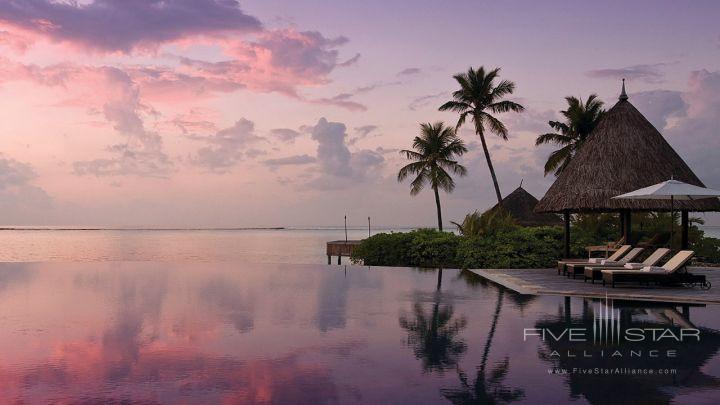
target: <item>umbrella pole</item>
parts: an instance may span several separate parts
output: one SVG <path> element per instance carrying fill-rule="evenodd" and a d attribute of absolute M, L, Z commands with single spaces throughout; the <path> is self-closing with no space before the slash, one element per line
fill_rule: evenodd
<path fill-rule="evenodd" d="M 670 202 L 671 200 L 671 228 L 669 246 L 671 250 L 673 247 L 673 241 L 674 221 L 674 196 L 671 195 Z"/>

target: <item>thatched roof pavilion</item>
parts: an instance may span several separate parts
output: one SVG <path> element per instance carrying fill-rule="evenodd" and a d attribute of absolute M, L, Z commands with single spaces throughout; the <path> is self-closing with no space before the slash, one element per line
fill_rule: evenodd
<path fill-rule="evenodd" d="M 518 224 L 524 226 L 533 226 L 560 225 L 562 222 L 560 217 L 554 214 L 548 213 L 536 213 L 534 210 L 538 201 L 533 195 L 528 192 L 520 185 L 518 188 L 504 198 L 500 204 L 497 204 L 490 209 L 491 212 L 499 210 L 500 207 L 509 213 Z"/>
<path fill-rule="evenodd" d="M 567 221 L 570 213 L 583 212 L 621 212 L 624 217 L 624 234 L 629 237 L 629 211 L 671 211 L 670 200 L 630 200 L 612 199 L 612 197 L 674 178 L 687 183 L 703 187 L 703 183 L 657 130 L 628 100 L 623 82 L 622 92 L 617 103 L 607 112 L 569 164 L 556 180 L 536 206 L 535 211 L 539 213 L 564 213 Z M 687 221 L 687 212 L 720 211 L 720 199 L 707 199 L 675 202 L 675 209 L 683 212 L 683 222 Z M 683 236 L 687 233 L 685 226 Z"/>

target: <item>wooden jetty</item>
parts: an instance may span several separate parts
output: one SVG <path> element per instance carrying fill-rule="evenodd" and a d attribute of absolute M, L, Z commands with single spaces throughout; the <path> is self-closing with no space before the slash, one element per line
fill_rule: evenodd
<path fill-rule="evenodd" d="M 332 264 L 331 263 L 332 256 L 338 256 L 338 265 L 340 265 L 342 256 L 350 257 L 355 247 L 360 244 L 361 240 L 339 240 L 327 242 L 327 250 L 328 264 Z"/>
<path fill-rule="evenodd" d="M 645 301 L 712 304 L 720 304 L 720 269 L 707 267 L 688 267 L 690 273 L 704 274 L 714 287 L 709 290 L 702 290 L 698 288 L 653 286 L 649 287 L 629 284 L 625 285 L 619 285 L 615 288 L 605 287 L 600 283 L 585 282 L 581 279 L 574 279 L 557 275 L 557 269 L 471 269 L 471 271 L 491 281 L 522 294 L 535 295 L 556 295 L 592 298 L 606 298 Z"/>

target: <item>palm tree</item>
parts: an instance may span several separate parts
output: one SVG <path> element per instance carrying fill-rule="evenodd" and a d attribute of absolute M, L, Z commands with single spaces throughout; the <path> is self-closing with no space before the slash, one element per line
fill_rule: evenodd
<path fill-rule="evenodd" d="M 584 104 L 581 99 L 570 96 L 565 98 L 568 104 L 568 109 L 561 112 L 566 122 L 549 121 L 549 126 L 557 132 L 539 135 L 536 140 L 536 145 L 553 143 L 562 147 L 551 153 L 544 167 L 545 175 L 553 171 L 556 177 L 565 169 L 588 136 L 596 126 L 604 114 L 603 103 L 596 94 L 591 94 Z"/>
<path fill-rule="evenodd" d="M 488 72 L 482 66 L 476 70 L 471 68 L 465 73 L 458 74 L 453 77 L 460 84 L 460 89 L 452 93 L 453 100 L 447 102 L 440 107 L 440 111 L 452 111 L 460 114 L 456 127 L 456 131 L 463 125 L 469 115 L 472 120 L 476 133 L 480 138 L 483 149 L 492 178 L 498 203 L 501 203 L 502 199 L 496 175 L 492 163 L 485 137 L 486 128 L 507 141 L 508 131 L 504 124 L 490 113 L 497 114 L 509 111 L 520 112 L 524 110 L 523 105 L 507 100 L 502 100 L 506 96 L 513 93 L 516 85 L 511 81 L 503 80 L 494 86 L 494 80 L 498 77 L 499 67 Z"/>
<path fill-rule="evenodd" d="M 401 168 L 398 174 L 398 181 L 401 182 L 411 175 L 417 175 L 411 184 L 411 195 L 417 195 L 428 183 L 434 192 L 437 209 L 438 225 L 439 230 L 442 231 L 442 220 L 441 207 L 438 190 L 441 189 L 449 193 L 455 189 L 455 183 L 449 171 L 463 177 L 467 172 L 466 168 L 454 160 L 456 156 L 460 156 L 467 152 L 464 142 L 457 137 L 453 129 L 445 126 L 441 121 L 434 124 L 428 123 L 421 124 L 421 134 L 413 139 L 413 150 L 403 150 L 399 152 L 413 162 Z"/>

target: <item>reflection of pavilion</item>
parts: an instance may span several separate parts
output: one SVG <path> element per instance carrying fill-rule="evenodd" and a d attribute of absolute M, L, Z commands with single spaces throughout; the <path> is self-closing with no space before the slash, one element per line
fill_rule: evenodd
<path fill-rule="evenodd" d="M 658 375 L 606 374 L 602 375 L 570 373 L 566 376 L 572 398 L 584 397 L 591 403 L 651 403 L 656 404 L 669 403 L 677 395 L 687 390 L 696 391 L 720 389 L 720 379 L 701 372 L 701 367 L 720 350 L 720 333 L 710 329 L 697 327 L 690 321 L 690 306 L 670 303 L 646 303 L 616 300 L 604 303 L 599 300 L 583 300 L 583 310 L 581 316 L 572 316 L 570 309 L 570 298 L 566 297 L 564 308 L 560 308 L 557 318 L 539 320 L 534 328 L 551 330 L 557 335 L 566 328 L 583 328 L 592 332 L 599 311 L 607 314 L 607 307 L 614 308 L 621 329 L 634 328 L 649 328 L 670 329 L 677 333 L 680 328 L 696 328 L 700 330 L 700 342 L 693 339 L 682 343 L 669 339 L 662 339 L 658 341 L 647 340 L 640 342 L 623 341 L 612 344 L 593 343 L 592 333 L 587 342 L 572 342 L 567 339 L 556 340 L 549 338 L 544 341 L 539 356 L 556 367 L 570 372 L 574 369 L 592 370 L 597 369 L 677 369 L 677 374 Z M 666 356 L 667 350 L 676 350 L 676 357 Z M 657 350 L 658 357 L 649 357 L 650 350 Z M 622 356 L 610 356 L 617 350 Z M 630 350 L 641 355 L 631 355 Z M 585 357 L 586 352 L 593 357 Z M 577 356 L 571 358 L 568 353 Z"/>

